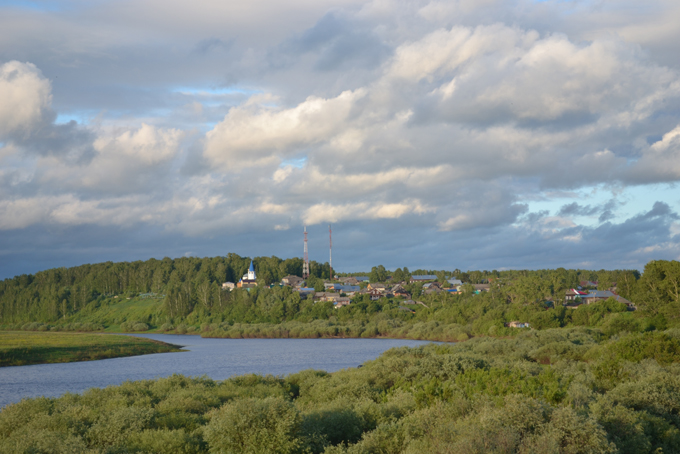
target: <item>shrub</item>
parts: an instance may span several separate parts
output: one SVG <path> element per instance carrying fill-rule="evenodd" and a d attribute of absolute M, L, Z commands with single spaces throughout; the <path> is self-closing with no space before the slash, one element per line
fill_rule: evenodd
<path fill-rule="evenodd" d="M 174 329 L 174 326 L 170 323 L 163 323 L 165 324 L 161 325 L 160 330 L 165 332 L 170 331 Z"/>
<path fill-rule="evenodd" d="M 226 404 L 211 415 L 211 419 L 204 430 L 204 436 L 209 445 L 209 452 L 229 454 L 290 453 L 299 453 L 302 443 L 298 435 L 301 420 L 300 415 L 292 404 L 279 398 L 268 397 L 264 399 L 242 399 Z"/>

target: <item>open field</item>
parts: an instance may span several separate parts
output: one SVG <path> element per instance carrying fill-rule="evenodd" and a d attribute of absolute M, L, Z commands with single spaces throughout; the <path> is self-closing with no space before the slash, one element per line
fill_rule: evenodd
<path fill-rule="evenodd" d="M 168 344 L 149 339 L 106 334 L 47 332 L 28 332 L 10 331 L 0 333 L 0 366 L 12 366 L 45 363 L 54 363 L 92 360 L 157 353 L 180 351 L 178 346 Z"/>

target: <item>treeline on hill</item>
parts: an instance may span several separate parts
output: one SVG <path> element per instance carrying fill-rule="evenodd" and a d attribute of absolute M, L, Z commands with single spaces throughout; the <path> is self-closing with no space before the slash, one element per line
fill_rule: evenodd
<path fill-rule="evenodd" d="M 477 295 L 469 289 L 461 294 L 423 294 L 421 284 L 407 284 L 406 288 L 420 304 L 407 305 L 399 298 L 371 301 L 367 294 L 354 297 L 351 305 L 336 310 L 331 302 L 314 302 L 285 287 L 265 288 L 267 281 L 276 282 L 288 274 L 301 274 L 301 259 L 255 258 L 254 263 L 262 286 L 249 290 L 223 291 L 219 284 L 227 280 L 236 281 L 247 270 L 249 259 L 230 254 L 226 257 L 169 259 L 117 264 L 110 263 L 44 271 L 32 276 L 21 276 L 0 282 L 0 324 L 6 329 L 90 330 L 100 328 L 128 331 L 199 332 L 216 337 L 369 337 L 382 336 L 437 340 L 462 340 L 481 335 L 505 336 L 517 334 L 520 330 L 504 326 L 511 321 L 529 322 L 534 329 L 578 326 L 599 327 L 610 335 L 620 332 L 643 332 L 666 329 L 680 325 L 680 263 L 676 261 L 651 261 L 641 276 L 637 271 L 527 270 L 467 272 L 467 275 L 491 281 L 491 290 Z M 618 294 L 634 302 L 639 309 L 631 313 L 625 305 L 613 300 L 582 306 L 576 310 L 561 306 L 566 289 L 576 287 L 580 280 L 597 280 L 604 289 L 616 285 Z M 313 281 L 328 276 L 328 266 L 312 263 Z M 446 272 L 428 270 L 428 274 L 447 276 Z M 371 271 L 383 272 L 378 266 Z M 386 276 L 398 274 L 385 271 Z"/>
<path fill-rule="evenodd" d="M 221 283 L 228 281 L 237 282 L 248 268 L 251 259 L 231 253 L 225 257 L 203 258 L 183 258 L 114 263 L 110 262 L 66 268 L 57 268 L 39 272 L 33 275 L 22 275 L 0 282 L 0 323 L 14 323 L 20 321 L 57 321 L 78 312 L 94 301 L 102 301 L 111 296 L 151 293 L 166 295 L 172 300 L 168 305 L 169 311 L 184 315 L 193 311 L 196 306 L 209 306 L 220 300 Z M 303 262 L 299 257 L 285 260 L 274 257 L 257 257 L 254 261 L 259 283 L 264 286 L 277 281 L 288 274 L 301 275 Z M 310 261 L 310 274 L 324 280 L 329 277 L 329 265 Z"/>
<path fill-rule="evenodd" d="M 635 454 L 680 452 L 680 330 L 607 337 L 598 329 L 576 328 L 527 331 L 512 339 L 479 338 L 454 345 L 431 345 L 415 348 L 392 349 L 361 367 L 331 373 L 309 370 L 283 377 L 247 375 L 220 381 L 179 376 L 135 382 L 53 398 L 26 399 L 0 410 L 0 453 L 30 452 L 135 453 L 240 453 L 413 454 L 606 453 Z"/>

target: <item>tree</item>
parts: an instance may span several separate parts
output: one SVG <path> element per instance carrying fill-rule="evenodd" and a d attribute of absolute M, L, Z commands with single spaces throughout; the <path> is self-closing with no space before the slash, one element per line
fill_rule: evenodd
<path fill-rule="evenodd" d="M 369 281 L 372 283 L 385 282 L 387 279 L 387 271 L 383 265 L 378 265 L 377 267 L 373 267 L 369 276 Z"/>

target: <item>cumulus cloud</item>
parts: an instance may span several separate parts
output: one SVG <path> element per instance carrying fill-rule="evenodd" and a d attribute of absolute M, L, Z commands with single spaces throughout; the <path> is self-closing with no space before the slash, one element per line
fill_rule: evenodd
<path fill-rule="evenodd" d="M 223 121 L 206 135 L 205 156 L 214 164 L 229 170 L 256 165 L 278 163 L 282 157 L 298 153 L 305 148 L 331 138 L 338 133 L 348 118 L 355 101 L 364 96 L 364 92 L 361 90 L 353 92 L 347 91 L 331 99 L 325 99 L 311 96 L 297 106 L 287 109 L 268 107 L 266 103 L 276 101 L 268 96 L 254 96 L 243 106 L 232 108 Z"/>
<path fill-rule="evenodd" d="M 401 203 L 370 203 L 366 202 L 341 205 L 319 204 L 314 205 L 308 208 L 303 215 L 303 223 L 311 225 L 326 222 L 335 222 L 362 219 L 372 220 L 373 219 L 396 219 L 408 214 L 423 214 L 434 210 L 417 200 L 406 200 Z"/>
<path fill-rule="evenodd" d="M 0 140 L 6 141 L 20 149 L 38 155 L 57 155 L 63 158 L 78 161 L 90 158 L 93 136 L 91 132 L 81 128 L 73 121 L 66 124 L 55 124 L 56 115 L 51 106 L 52 101 L 51 84 L 34 64 L 11 61 L 0 66 L 0 97 L 3 101 L 0 105 Z"/>
<path fill-rule="evenodd" d="M 50 82 L 45 78 L 34 64 L 11 61 L 0 66 L 0 111 L 0 140 L 7 140 L 13 137 L 22 138 L 29 137 L 34 130 L 38 128 L 51 114 L 50 110 L 52 98 Z"/>
<path fill-rule="evenodd" d="M 660 182 L 660 181 L 673 182 L 680 180 L 680 125 L 663 135 L 662 139 L 654 143 L 643 151 L 642 155 L 638 161 L 632 167 L 628 177 L 630 181 L 641 183 Z"/>
<path fill-rule="evenodd" d="M 604 247 L 623 247 L 606 236 L 616 234 L 631 241 L 630 263 L 648 256 L 657 244 L 673 244 L 679 200 L 662 200 L 643 215 L 623 211 L 628 185 L 674 184 L 680 180 L 680 67 L 663 39 L 680 34 L 672 19 L 680 9 L 661 0 L 648 3 L 632 16 L 624 3 L 594 6 L 583 2 L 384 0 L 275 3 L 265 0 L 239 7 L 203 1 L 189 7 L 178 1 L 159 10 L 157 0 L 135 2 L 137 14 L 130 18 L 125 2 L 39 13 L 19 7 L 0 8 L 0 104 L 0 225 L 5 233 L 55 225 L 65 228 L 111 225 L 163 230 L 170 235 L 207 239 L 227 233 L 239 244 L 259 231 L 283 235 L 305 222 L 311 226 L 332 222 L 351 230 L 356 244 L 402 243 L 415 255 L 419 246 L 406 238 L 458 248 L 472 267 L 477 253 L 492 260 L 495 246 L 513 242 L 506 257 L 526 257 L 525 263 L 540 263 L 548 248 L 579 261 L 579 255 L 594 248 L 596 257 L 608 257 Z M 581 195 L 596 185 L 612 192 L 609 202 L 593 201 Z M 531 201 L 554 199 L 561 204 L 544 211 L 531 210 Z M 466 255 L 475 238 L 492 246 Z M 83 118 L 65 123 L 57 118 Z M 665 25 L 654 31 L 655 21 Z"/>

